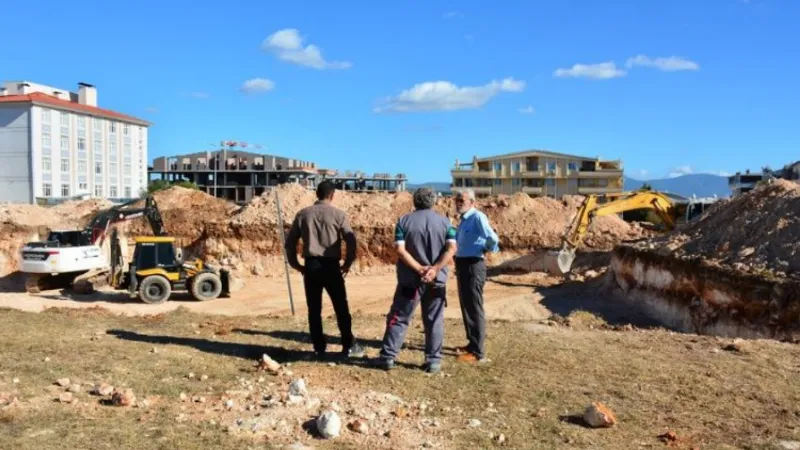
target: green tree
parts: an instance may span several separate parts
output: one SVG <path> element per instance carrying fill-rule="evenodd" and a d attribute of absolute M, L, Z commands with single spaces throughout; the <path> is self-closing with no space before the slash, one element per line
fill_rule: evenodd
<path fill-rule="evenodd" d="M 177 186 L 185 188 L 190 189 L 198 190 L 199 188 L 195 183 L 187 180 L 182 180 L 174 182 L 170 182 L 166 180 L 154 180 L 149 183 L 147 190 L 143 190 L 140 196 L 145 197 L 158 191 L 166 189 L 170 187 Z"/>
<path fill-rule="evenodd" d="M 652 185 L 651 185 L 648 183 L 644 183 L 640 189 L 643 190 L 647 191 L 651 191 L 653 190 Z"/>

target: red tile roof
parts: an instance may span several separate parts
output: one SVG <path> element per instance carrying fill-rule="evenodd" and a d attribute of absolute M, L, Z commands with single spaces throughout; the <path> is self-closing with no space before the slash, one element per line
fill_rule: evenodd
<path fill-rule="evenodd" d="M 41 105 L 46 105 L 55 108 L 65 109 L 76 112 L 84 112 L 93 115 L 130 122 L 143 125 L 151 125 L 151 123 L 141 119 L 123 114 L 113 111 L 57 98 L 57 97 L 40 92 L 36 92 L 29 94 L 0 96 L 0 103 L 21 103 L 26 102 Z"/>

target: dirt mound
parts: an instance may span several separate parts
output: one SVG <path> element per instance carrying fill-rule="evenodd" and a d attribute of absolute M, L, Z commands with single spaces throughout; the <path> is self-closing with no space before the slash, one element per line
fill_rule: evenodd
<path fill-rule="evenodd" d="M 49 231 L 55 229 L 77 229 L 83 225 L 88 217 L 99 210 L 110 207 L 111 203 L 105 200 L 90 199 L 83 201 L 72 201 L 51 207 L 33 205 L 0 203 L 0 276 L 4 276 L 19 269 L 19 250 L 27 242 L 44 239 Z"/>
<path fill-rule="evenodd" d="M 731 267 L 747 273 L 800 277 L 800 185 L 795 182 L 784 180 L 776 180 L 743 195 L 719 202 L 706 212 L 702 218 L 674 234 L 642 244 L 654 249 L 684 257 L 702 257 L 712 262 Z"/>
<path fill-rule="evenodd" d="M 168 233 L 178 238 L 179 245 L 186 248 L 185 257 L 202 257 L 214 262 L 219 262 L 241 274 L 267 275 L 282 272 L 283 261 L 276 203 L 280 199 L 285 231 L 289 228 L 296 214 L 316 201 L 315 193 L 297 184 L 285 184 L 267 192 L 241 208 L 200 191 L 176 187 L 154 193 Z M 525 194 L 499 196 L 480 200 L 477 207 L 486 213 L 500 237 L 500 249 L 505 252 L 527 252 L 535 249 L 559 247 L 564 232 L 576 213 L 583 197 L 569 197 L 560 202 L 549 198 L 532 198 Z M 394 226 L 399 217 L 413 210 L 412 194 L 408 192 L 390 193 L 355 193 L 336 191 L 333 204 L 347 213 L 358 240 L 357 259 L 354 273 L 371 273 L 389 270 L 396 259 L 393 238 Z M 110 205 L 104 201 L 90 200 L 85 202 L 72 202 L 53 208 L 22 205 L 9 205 L 0 210 L 0 220 L 22 229 L 16 233 L 28 236 L 35 226 L 43 229 L 59 227 L 76 229 L 91 214 Z M 645 232 L 638 226 L 629 224 L 615 217 L 603 217 L 594 221 L 584 241 L 585 249 L 608 250 L 621 241 L 639 238 Z M 145 219 L 138 219 L 119 226 L 124 235 L 151 235 L 152 231 Z M 434 209 L 450 218 L 455 226 L 458 221 L 452 198 L 441 198 Z M 16 256 L 16 246 L 12 245 L 6 255 Z M 144 200 L 135 205 L 144 207 Z"/>

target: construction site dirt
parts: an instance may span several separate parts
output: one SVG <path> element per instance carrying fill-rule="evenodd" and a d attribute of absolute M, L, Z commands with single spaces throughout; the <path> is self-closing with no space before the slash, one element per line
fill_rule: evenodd
<path fill-rule="evenodd" d="M 540 290 L 559 284 L 597 278 L 610 269 L 604 278 L 608 296 L 630 300 L 653 318 L 676 329 L 722 335 L 793 338 L 798 308 L 793 289 L 800 261 L 796 236 L 800 233 L 798 184 L 780 180 L 735 199 L 720 201 L 702 217 L 663 236 L 637 223 L 628 223 L 615 216 L 598 217 L 592 222 L 572 271 L 564 279 L 542 273 L 541 261 L 548 249 L 557 249 L 583 198 L 570 196 L 561 201 L 521 194 L 480 199 L 478 207 L 487 214 L 500 237 L 501 252 L 487 257 L 492 270 L 486 296 L 490 317 L 501 319 L 538 319 L 553 312 L 539 306 Z M 295 214 L 315 201 L 314 193 L 298 185 L 284 185 L 240 207 L 198 191 L 175 187 L 155 193 L 168 232 L 177 238 L 186 258 L 201 257 L 229 268 L 246 286 L 230 298 L 199 304 L 179 299 L 160 305 L 143 305 L 129 300 L 125 294 L 101 291 L 89 297 L 51 291 L 34 296 L 18 292 L 20 275 L 15 273 L 19 248 L 24 242 L 39 238 L 50 228 L 79 226 L 107 203 L 95 201 L 77 202 L 50 208 L 9 206 L 0 208 L 2 243 L 0 250 L 0 275 L 4 276 L 0 305 L 34 310 L 55 304 L 77 306 L 101 304 L 115 311 L 130 313 L 161 311 L 184 306 L 195 311 L 222 314 L 283 314 L 290 310 L 275 199 L 280 199 L 284 225 L 288 229 Z M 346 212 L 358 237 L 357 260 L 347 284 L 354 309 L 369 313 L 383 313 L 393 294 L 395 253 L 392 231 L 397 218 L 413 209 L 411 193 L 337 193 L 333 204 Z M 151 234 L 143 219 L 119 225 L 126 236 Z M 435 208 L 457 224 L 452 198 L 440 198 Z M 303 308 L 302 280 L 292 273 L 296 306 Z M 730 311 L 746 324 L 733 327 L 716 323 Z M 596 297 L 595 288 L 586 286 L 579 296 Z M 452 279 L 448 295 L 458 298 Z M 620 310 L 631 309 L 631 303 L 619 302 Z M 690 268 L 691 260 L 705 269 Z"/>

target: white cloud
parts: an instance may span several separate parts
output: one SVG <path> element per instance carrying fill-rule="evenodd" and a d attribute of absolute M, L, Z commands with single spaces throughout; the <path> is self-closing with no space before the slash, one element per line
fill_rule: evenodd
<path fill-rule="evenodd" d="M 669 178 L 673 178 L 694 173 L 691 167 L 687 165 L 683 165 L 685 166 L 680 166 L 673 169 L 669 172 L 668 176 Z"/>
<path fill-rule="evenodd" d="M 262 43 L 262 50 L 273 53 L 280 59 L 284 61 L 303 66 L 310 67 L 317 69 L 346 69 L 351 67 L 353 63 L 346 61 L 327 61 L 323 58 L 321 49 L 315 45 L 311 44 L 303 46 L 303 39 L 297 29 L 289 28 L 277 31 L 266 38 Z"/>
<path fill-rule="evenodd" d="M 501 92 L 522 92 L 525 87 L 525 82 L 509 78 L 500 81 L 494 80 L 482 86 L 468 86 L 460 87 L 449 81 L 435 81 L 419 83 L 395 96 L 383 99 L 373 111 L 377 112 L 407 112 L 430 111 L 452 111 L 466 109 L 474 109 L 482 106 Z"/>
<path fill-rule="evenodd" d="M 533 114 L 535 113 L 535 109 L 531 106 L 533 105 L 528 105 L 528 106 L 524 108 L 520 108 L 518 111 L 523 114 Z"/>
<path fill-rule="evenodd" d="M 157 113 L 158 111 L 159 110 L 155 107 L 146 107 L 145 110 L 148 113 Z"/>
<path fill-rule="evenodd" d="M 443 14 L 443 18 L 447 19 L 462 18 L 465 16 L 459 11 L 449 11 Z"/>
<path fill-rule="evenodd" d="M 625 76 L 627 71 L 617 68 L 615 62 L 609 61 L 607 62 L 592 64 L 574 64 L 570 69 L 559 68 L 552 74 L 556 77 L 589 78 L 592 79 L 610 79 Z"/>
<path fill-rule="evenodd" d="M 248 80 L 244 82 L 240 89 L 243 93 L 250 94 L 262 93 L 270 91 L 275 88 L 275 83 L 270 80 L 262 78 L 254 78 Z"/>
<path fill-rule="evenodd" d="M 209 96 L 209 94 L 205 92 L 201 92 L 197 91 L 196 92 L 192 92 L 189 94 L 192 98 L 199 99 L 207 99 Z"/>
<path fill-rule="evenodd" d="M 639 169 L 641 170 L 634 171 L 633 174 L 633 178 L 639 180 L 647 180 L 649 175 L 649 171 L 644 169 Z"/>
<path fill-rule="evenodd" d="M 694 71 L 699 69 L 699 65 L 695 62 L 690 60 L 675 56 L 651 58 L 645 55 L 640 54 L 627 60 L 626 65 L 629 69 L 637 66 L 655 68 L 659 70 L 667 72 L 684 71 Z"/>

